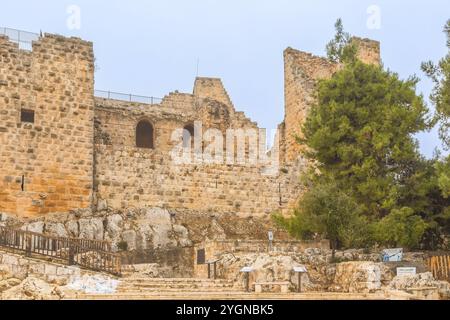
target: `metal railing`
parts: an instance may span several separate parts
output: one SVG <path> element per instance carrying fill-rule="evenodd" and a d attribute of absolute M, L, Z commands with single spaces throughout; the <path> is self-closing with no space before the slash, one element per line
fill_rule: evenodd
<path fill-rule="evenodd" d="M 148 104 L 158 104 L 162 102 L 162 99 L 160 98 L 149 96 L 145 96 L 129 94 L 122 93 L 110 91 L 96 90 L 95 89 L 94 94 L 95 96 L 101 98 L 116 100 L 134 102 Z"/>
<path fill-rule="evenodd" d="M 96 97 L 109 99 L 116 100 L 149 104 L 160 104 L 163 99 L 158 97 L 137 95 L 110 91 L 99 90 L 95 90 L 94 94 Z M 33 41 L 39 40 L 40 36 L 38 33 L 34 33 L 5 27 L 0 27 L 0 35 L 4 35 L 8 37 L 11 42 L 18 43 L 20 49 L 31 51 Z"/>
<path fill-rule="evenodd" d="M 121 258 L 118 254 L 111 252 L 111 244 L 107 241 L 60 237 L 56 237 L 27 231 L 13 229 L 5 227 L 0 227 L 0 246 L 25 253 L 28 257 L 34 254 L 53 258 L 66 261 L 70 265 L 78 265 L 96 271 L 102 271 L 117 275 L 121 275 Z"/>
<path fill-rule="evenodd" d="M 8 36 L 9 40 L 12 42 L 18 43 L 20 49 L 31 51 L 32 49 L 32 42 L 38 40 L 40 36 L 39 34 L 20 30 L 9 28 L 5 28 L 1 27 L 0 30 L 0 35 L 3 35 Z"/>

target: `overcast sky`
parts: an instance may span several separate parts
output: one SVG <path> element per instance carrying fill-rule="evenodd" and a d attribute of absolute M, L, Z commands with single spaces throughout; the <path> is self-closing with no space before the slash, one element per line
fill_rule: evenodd
<path fill-rule="evenodd" d="M 324 47 L 334 34 L 334 23 L 338 17 L 342 18 L 347 31 L 354 35 L 380 40 L 384 66 L 399 73 L 402 78 L 415 74 L 422 79 L 417 91 L 428 97 L 432 86 L 420 70 L 420 62 L 431 59 L 436 61 L 446 54 L 445 37 L 442 32 L 443 26 L 450 17 L 450 0 L 430 0 L 426 1 L 410 0 L 370 0 L 316 0 L 312 1 L 286 0 L 269 1 L 263 0 L 167 0 L 153 1 L 131 0 L 76 0 L 64 1 L 45 0 L 35 1 L 15 0 L 2 3 L 0 10 L 0 26 L 36 32 L 40 31 L 78 37 L 93 41 L 98 68 L 95 87 L 100 89 L 162 97 L 171 91 L 191 92 L 197 71 L 200 76 L 221 77 L 237 109 L 244 112 L 262 127 L 273 129 L 283 120 L 284 112 L 283 81 L 283 50 L 289 46 L 318 55 L 324 55 Z M 430 157 L 435 147 L 440 146 L 436 130 L 418 135 L 422 153 Z"/>

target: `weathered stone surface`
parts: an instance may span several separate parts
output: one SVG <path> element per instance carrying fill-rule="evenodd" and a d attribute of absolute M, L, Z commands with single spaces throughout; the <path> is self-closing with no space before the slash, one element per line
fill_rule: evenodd
<path fill-rule="evenodd" d="M 122 237 L 123 241 L 127 243 L 127 246 L 128 250 L 135 250 L 136 248 L 136 232 L 133 230 L 127 230 L 122 233 Z"/>
<path fill-rule="evenodd" d="M 83 218 L 83 219 L 78 220 L 79 226 L 79 237 L 87 239 L 90 239 L 103 240 L 103 236 L 104 232 L 103 227 L 103 220 L 100 218 L 93 218 L 87 219 Z"/>
<path fill-rule="evenodd" d="M 117 242 L 123 229 L 122 228 L 122 223 L 123 219 L 121 215 L 117 214 L 109 215 L 106 219 L 106 231 L 109 239 L 110 239 L 115 242 Z"/>
<path fill-rule="evenodd" d="M 222 277 L 232 280 L 236 283 L 244 283 L 243 274 L 239 271 L 244 267 L 251 267 L 250 283 L 258 282 L 289 281 L 292 289 L 296 288 L 299 276 L 292 271 L 295 266 L 304 265 L 308 272 L 302 275 L 302 291 L 326 291 L 358 293 L 381 291 L 388 285 L 394 276 L 392 270 L 387 264 L 379 262 L 379 254 L 365 254 L 358 250 L 337 251 L 335 255 L 351 257 L 356 261 L 337 263 L 331 262 L 331 250 L 312 248 L 301 252 L 281 253 L 246 253 L 242 252 L 226 253 L 218 256 L 219 262 L 218 272 Z"/>
<path fill-rule="evenodd" d="M 6 38 L 0 36 L 0 56 L 2 56 L 2 77 L 7 80 L 8 86 L 0 85 L 0 95 L 2 99 L 0 106 L 0 116 L 1 122 L 0 139 L 2 150 L 9 150 L 0 154 L 1 169 L 0 174 L 0 210 L 9 213 L 24 217 L 33 217 L 42 216 L 52 212 L 67 212 L 72 209 L 89 207 L 91 203 L 93 179 L 93 157 L 94 79 L 94 59 L 92 43 L 77 39 L 48 34 L 36 40 L 31 52 L 22 51 L 17 45 Z M 21 122 L 21 114 L 25 109 L 34 113 L 34 123 Z M 25 189 L 20 192 L 22 184 Z"/>
<path fill-rule="evenodd" d="M 298 256 L 269 254 L 265 253 L 257 254 L 245 254 L 241 255 L 227 254 L 223 255 L 220 264 L 219 272 L 227 279 L 233 280 L 236 284 L 244 285 L 244 275 L 240 270 L 244 267 L 251 267 L 253 271 L 249 275 L 250 283 L 263 282 L 270 282 L 289 281 L 291 284 L 291 289 L 294 289 L 298 281 L 297 275 L 293 272 L 293 268 L 302 265 Z M 324 286 L 325 283 L 317 284 L 317 274 L 311 269 L 309 273 L 302 276 L 302 289 L 306 291 L 316 290 Z M 312 275 L 315 279 L 314 284 L 311 280 Z M 319 279 L 323 282 L 323 279 Z"/>
<path fill-rule="evenodd" d="M 67 288 L 61 287 L 67 285 L 73 277 L 92 276 L 93 273 L 79 268 L 75 266 L 69 266 L 47 262 L 41 262 L 34 259 L 25 258 L 15 254 L 0 252 L 1 261 L 0 266 L 0 292 L 2 295 L 0 299 L 59 299 L 63 297 Z"/>
<path fill-rule="evenodd" d="M 392 281 L 389 285 L 389 289 L 401 290 L 405 290 L 413 288 L 418 288 L 435 287 L 442 290 L 450 291 L 450 283 L 443 281 L 439 281 L 434 278 L 431 272 L 426 272 L 424 273 L 419 273 L 415 275 L 408 275 L 398 276 L 394 277 Z"/>
<path fill-rule="evenodd" d="M 97 206 L 97 210 L 99 211 L 103 211 L 108 209 L 108 207 L 107 200 L 101 199 L 99 201 L 98 199 Z"/>
<path fill-rule="evenodd" d="M 176 237 L 178 240 L 178 241 L 177 245 L 181 247 L 187 247 L 192 245 L 192 241 L 189 238 L 189 232 L 187 228 L 183 226 L 179 225 L 173 225 L 173 230 L 175 233 Z"/>
<path fill-rule="evenodd" d="M 381 289 L 383 284 L 387 284 L 392 279 L 393 275 L 390 270 L 385 264 L 363 261 L 353 261 L 351 262 L 344 262 L 336 265 L 333 284 L 328 290 L 343 292 L 373 292 Z"/>
<path fill-rule="evenodd" d="M 27 231 L 39 233 L 43 233 L 44 229 L 44 225 L 45 225 L 43 221 L 37 221 L 32 223 L 31 223 L 24 226 L 20 229 Z"/>
<path fill-rule="evenodd" d="M 80 234 L 79 229 L 79 225 L 77 220 L 71 220 L 67 221 L 65 226 L 69 237 L 71 237 L 78 238 Z"/>
<path fill-rule="evenodd" d="M 7 290 L 2 293 L 2 299 L 9 300 L 59 300 L 64 297 L 63 293 L 57 286 L 51 285 L 44 281 L 40 279 L 32 277 L 28 277 L 22 282 L 18 285 L 11 288 Z"/>
<path fill-rule="evenodd" d="M 60 288 L 63 290 L 70 289 L 68 290 L 80 291 L 85 293 L 98 294 L 103 294 L 114 293 L 120 281 L 107 276 L 98 274 L 96 275 L 89 275 L 85 274 L 87 275 L 71 277 L 68 282 L 67 286 Z"/>
<path fill-rule="evenodd" d="M 68 237 L 69 235 L 63 223 L 51 223 L 51 222 L 45 224 L 45 230 L 46 234 L 53 236 L 62 237 Z"/>

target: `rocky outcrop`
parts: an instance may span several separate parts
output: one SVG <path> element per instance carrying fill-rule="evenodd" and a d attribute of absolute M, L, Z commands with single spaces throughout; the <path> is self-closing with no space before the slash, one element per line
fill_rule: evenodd
<path fill-rule="evenodd" d="M 8 290 L 12 287 L 19 285 L 21 282 L 21 280 L 14 277 L 14 276 L 10 271 L 10 269 L 5 265 L 0 265 L 0 294 L 4 291 Z"/>
<path fill-rule="evenodd" d="M 57 285 L 53 285 L 46 282 L 44 280 L 33 277 L 28 277 L 19 284 L 7 290 L 2 292 L 1 299 L 6 300 L 59 300 L 64 298 L 65 294 Z"/>
<path fill-rule="evenodd" d="M 365 253 L 361 250 L 354 250 L 338 251 L 333 261 L 330 250 L 312 249 L 308 249 L 300 253 L 227 253 L 219 256 L 219 276 L 231 280 L 238 284 L 243 284 L 245 275 L 239 271 L 244 267 L 250 267 L 254 270 L 250 273 L 250 283 L 258 282 L 289 281 L 293 290 L 297 287 L 298 275 L 294 273 L 293 268 L 300 265 L 304 265 L 308 272 L 302 275 L 302 291 L 326 291 L 352 293 L 367 293 L 380 292 L 387 289 L 406 290 L 407 286 L 400 286 L 406 279 L 394 280 L 395 270 L 390 264 L 380 262 L 380 255 L 375 253 Z M 353 261 L 336 262 L 351 258 Z M 426 281 L 421 285 L 420 281 L 415 284 L 420 286 L 425 285 Z M 409 258 L 414 259 L 412 253 Z"/>
<path fill-rule="evenodd" d="M 450 292 L 450 283 L 443 281 L 435 280 L 431 272 L 424 272 L 426 273 L 421 273 L 414 275 L 407 275 L 397 276 L 393 278 L 389 285 L 389 289 L 396 290 L 406 290 L 418 288 L 429 288 L 433 287 L 439 290 Z"/>
<path fill-rule="evenodd" d="M 383 285 L 387 285 L 393 278 L 393 274 L 388 266 L 382 263 L 378 263 L 365 261 L 353 261 L 351 262 L 345 262 L 336 264 L 333 283 L 328 289 L 330 291 L 358 293 L 374 292 L 381 289 Z"/>
<path fill-rule="evenodd" d="M 251 217 L 241 217 L 235 214 L 217 215 L 213 213 L 184 209 L 165 209 L 156 207 L 148 208 L 131 208 L 120 210 L 112 210 L 101 200 L 99 210 L 83 209 L 74 210 L 69 213 L 50 214 L 43 217 L 30 220 L 22 220 L 10 215 L 0 214 L 0 225 L 5 225 L 24 230 L 56 236 L 104 240 L 110 240 L 116 250 L 119 243 L 126 243 L 129 251 L 138 250 L 172 248 L 177 247 L 188 247 L 195 243 L 200 243 L 206 240 L 242 239 L 252 239 L 267 240 L 267 230 L 275 230 L 276 239 L 281 241 L 291 239 L 286 233 L 274 226 L 269 216 L 263 218 Z"/>
<path fill-rule="evenodd" d="M 19 255 L 0 251 L 0 300 L 57 300 L 72 296 L 75 292 L 94 293 L 113 293 L 119 282 L 119 281 L 110 276 L 84 270 L 74 266 L 68 266 L 61 264 L 43 261 L 36 259 L 23 257 Z"/>
<path fill-rule="evenodd" d="M 107 240 L 111 241 L 114 249 L 118 248 L 119 243 L 126 243 L 127 250 L 139 250 L 191 246 L 192 242 L 189 238 L 189 232 L 187 228 L 177 223 L 169 211 L 159 208 L 145 208 L 141 209 L 130 209 L 123 211 L 111 211 L 107 210 L 100 212 L 93 212 L 89 209 L 77 210 L 67 214 L 49 215 L 45 217 L 29 221 L 21 221 L 17 219 L 9 218 L 4 218 L 2 224 L 17 227 L 23 230 L 47 234 L 52 236 L 84 238 L 86 239 Z"/>

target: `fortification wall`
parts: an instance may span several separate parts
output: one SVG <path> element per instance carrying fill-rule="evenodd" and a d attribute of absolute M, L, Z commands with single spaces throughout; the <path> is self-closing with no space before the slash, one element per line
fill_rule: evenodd
<path fill-rule="evenodd" d="M 267 163 L 249 163 L 250 138 L 244 138 L 246 163 L 207 163 L 195 161 L 188 164 L 175 163 L 170 153 L 181 141 L 172 141 L 173 132 L 195 123 L 201 123 L 201 134 L 210 129 L 216 129 L 226 142 L 227 129 L 252 129 L 259 133 L 258 125 L 236 110 L 220 79 L 214 78 L 196 78 L 192 94 L 175 92 L 169 94 L 158 104 L 146 104 L 94 98 L 94 61 L 92 43 L 54 35 L 46 35 L 34 43 L 32 52 L 21 50 L 5 37 L 0 37 L 0 160 L 2 164 L 0 172 L 0 212 L 17 214 L 21 217 L 34 217 L 51 212 L 66 212 L 106 201 L 111 208 L 144 207 L 154 206 L 213 213 L 234 213 L 240 216 L 254 215 L 260 217 L 275 210 L 284 210 L 294 205 L 301 191 L 298 176 L 304 165 L 300 156 L 302 148 L 294 140 L 308 111 L 315 101 L 314 93 L 317 80 L 330 77 L 340 66 L 318 57 L 289 48 L 285 52 L 285 83 L 286 115 L 277 137 L 281 142 L 279 149 L 272 150 L 270 154 L 280 158 L 281 167 L 267 168 Z M 366 63 L 379 63 L 379 43 L 366 39 L 354 38 L 360 48 L 358 55 Z M 152 125 L 151 149 L 137 148 L 137 126 L 143 120 Z M 256 138 L 257 155 L 262 147 L 265 152 L 265 139 Z M 199 149 L 203 152 L 212 142 L 203 137 Z M 23 110 L 34 114 L 33 121 L 22 119 Z M 231 146 L 237 156 L 237 140 Z M 230 151 L 228 145 L 223 143 L 224 151 Z"/>
<path fill-rule="evenodd" d="M 71 209 L 89 207 L 91 203 L 93 174 L 93 128 L 94 106 L 93 93 L 94 75 L 92 44 L 75 38 L 66 38 L 54 35 L 46 35 L 33 43 L 32 52 L 20 50 L 17 44 L 11 42 L 5 37 L 0 35 L 0 212 L 14 213 L 24 217 L 54 212 L 66 212 Z M 21 113 L 27 109 L 29 117 L 34 111 L 34 123 L 21 121 Z"/>
<path fill-rule="evenodd" d="M 285 207 L 295 202 L 300 191 L 296 169 L 289 170 L 285 173 L 281 172 L 276 176 L 269 176 L 263 175 L 260 167 L 219 164 L 210 165 L 206 164 L 174 164 L 170 157 L 154 150 L 145 150 L 132 147 L 120 147 L 96 145 L 96 170 L 97 198 L 107 200 L 107 206 L 114 208 L 153 206 L 169 208 L 181 208 L 198 210 L 206 212 L 223 213 L 235 212 L 244 215 L 251 215 L 260 216 Z"/>
<path fill-rule="evenodd" d="M 96 196 L 99 201 L 106 200 L 108 206 L 115 209 L 131 207 L 155 206 L 169 208 L 196 210 L 205 212 L 232 213 L 261 216 L 279 209 L 283 209 L 294 203 L 299 193 L 299 184 L 297 179 L 299 167 L 294 165 L 282 172 L 276 166 L 274 175 L 268 175 L 266 164 L 249 164 L 249 140 L 245 140 L 246 150 L 246 164 L 227 164 L 224 157 L 223 162 L 211 164 L 197 161 L 192 157 L 193 163 L 178 164 L 171 156 L 171 152 L 181 141 L 172 140 L 172 133 L 177 129 L 182 129 L 185 125 L 200 121 L 202 126 L 202 135 L 210 128 L 219 130 L 223 138 L 225 152 L 227 129 L 252 129 L 259 133 L 257 124 L 251 121 L 241 112 L 236 112 L 219 80 L 198 78 L 192 95 L 187 94 L 173 93 L 165 97 L 160 105 L 148 105 L 96 98 L 95 120 L 96 118 L 95 181 Z M 153 125 L 154 149 L 136 148 L 136 124 L 143 118 Z M 200 95 L 201 87 L 212 84 L 215 88 L 210 96 L 206 90 Z M 208 143 L 203 136 L 202 149 L 208 148 Z M 217 91 L 227 100 L 218 98 Z M 234 153 L 237 148 L 237 142 L 234 146 Z"/>

